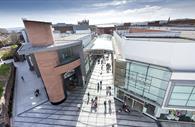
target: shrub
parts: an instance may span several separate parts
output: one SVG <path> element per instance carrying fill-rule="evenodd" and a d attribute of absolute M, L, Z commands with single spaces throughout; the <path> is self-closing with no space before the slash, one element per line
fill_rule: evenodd
<path fill-rule="evenodd" d="M 3 82 L 0 81 L 0 99 L 2 97 L 3 93 Z"/>
<path fill-rule="evenodd" d="M 6 64 L 1 64 L 0 67 L 0 76 L 7 76 L 9 74 L 10 70 L 10 65 Z"/>
<path fill-rule="evenodd" d="M 179 121 L 180 121 L 193 122 L 193 120 L 188 116 L 182 115 L 179 117 Z"/>

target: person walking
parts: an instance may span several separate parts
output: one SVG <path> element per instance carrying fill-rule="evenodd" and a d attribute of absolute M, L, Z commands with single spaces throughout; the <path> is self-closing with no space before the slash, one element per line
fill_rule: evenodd
<path fill-rule="evenodd" d="M 88 105 L 90 98 L 90 93 L 88 91 L 88 93 L 87 96 L 88 94 L 87 105 Z"/>
<path fill-rule="evenodd" d="M 106 115 L 106 101 L 104 101 L 104 112 Z"/>
<path fill-rule="evenodd" d="M 95 100 L 97 102 L 98 97 L 96 95 Z"/>
<path fill-rule="evenodd" d="M 93 97 L 91 100 L 91 111 L 92 113 L 94 102 Z"/>
<path fill-rule="evenodd" d="M 106 97 L 108 94 L 108 87 L 106 87 Z"/>
<path fill-rule="evenodd" d="M 24 81 L 24 77 L 22 75 L 21 77 L 22 81 Z"/>
<path fill-rule="evenodd" d="M 100 86 L 98 81 L 97 86 L 97 92 L 99 92 Z"/>
<path fill-rule="evenodd" d="M 102 79 L 100 82 L 100 90 L 102 90 Z"/>
<path fill-rule="evenodd" d="M 111 97 L 111 86 L 109 86 L 109 94 Z"/>
<path fill-rule="evenodd" d="M 108 102 L 109 106 L 110 108 L 111 106 L 111 102 L 110 98 Z"/>
<path fill-rule="evenodd" d="M 109 106 L 109 112 L 111 115 L 112 110 L 111 112 L 111 102 L 110 98 L 108 102 Z"/>

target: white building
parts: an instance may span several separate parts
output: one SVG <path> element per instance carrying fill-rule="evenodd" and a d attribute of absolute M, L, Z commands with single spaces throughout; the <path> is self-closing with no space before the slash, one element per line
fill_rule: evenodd
<path fill-rule="evenodd" d="M 192 117 L 195 112 L 195 45 L 195 41 L 191 39 L 184 39 L 180 38 L 180 34 L 177 32 L 136 33 L 132 33 L 119 34 L 116 32 L 114 32 L 114 41 L 113 39 L 115 53 L 114 68 L 114 73 L 115 97 L 119 100 L 123 102 L 125 101 L 131 108 L 135 109 L 153 117 L 160 117 L 161 114 L 168 114 L 170 109 L 174 109 L 181 113 L 185 111 Z M 174 119 L 178 119 L 176 116 Z"/>

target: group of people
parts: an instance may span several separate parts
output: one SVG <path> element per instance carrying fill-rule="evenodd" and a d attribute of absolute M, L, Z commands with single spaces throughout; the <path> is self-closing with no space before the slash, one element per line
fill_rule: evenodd
<path fill-rule="evenodd" d="M 124 101 L 122 107 L 117 111 L 120 112 L 124 111 L 130 113 L 131 109 L 127 104 L 126 102 L 126 98 L 125 96 Z"/>
<path fill-rule="evenodd" d="M 95 98 L 91 98 L 91 113 L 94 109 L 96 113 L 98 105 L 97 103 L 98 99 L 97 95 Z M 109 110 L 108 110 L 111 115 L 111 102 L 110 98 L 107 102 L 106 99 L 103 104 L 104 104 L 105 114 L 107 113 L 107 106 Z M 99 59 L 97 60 L 98 64 L 101 64 L 101 70 L 100 75 L 102 75 L 102 73 L 104 65 L 104 61 L 105 59 L 103 55 L 102 59 Z M 97 82 L 97 92 L 101 91 L 102 89 L 102 80 L 101 80 Z M 109 87 L 106 87 L 106 93 L 107 97 L 109 94 L 111 97 L 111 86 L 107 86 Z M 87 96 L 88 94 L 87 104 L 89 104 L 90 100 L 90 93 L 88 92 Z M 111 65 L 107 63 L 106 65 L 106 69 L 107 69 L 111 68 L 108 66 Z"/>
<path fill-rule="evenodd" d="M 111 114 L 112 110 L 111 109 L 111 100 L 109 98 L 108 103 L 109 114 Z M 107 101 L 105 99 L 104 104 L 104 112 L 106 115 L 107 111 Z"/>
<path fill-rule="evenodd" d="M 97 91 L 98 93 L 101 89 L 102 91 L 102 79 L 101 81 L 97 83 Z"/>
<path fill-rule="evenodd" d="M 125 101 L 122 106 L 123 110 L 126 112 L 130 112 L 130 108 L 129 107 L 126 103 Z"/>
<path fill-rule="evenodd" d="M 92 97 L 91 102 L 91 113 L 94 108 L 96 113 L 97 109 L 97 103 L 98 97 L 96 96 L 94 100 Z M 90 93 L 88 91 L 88 93 L 87 96 L 88 94 L 87 104 L 89 104 L 90 97 Z"/>

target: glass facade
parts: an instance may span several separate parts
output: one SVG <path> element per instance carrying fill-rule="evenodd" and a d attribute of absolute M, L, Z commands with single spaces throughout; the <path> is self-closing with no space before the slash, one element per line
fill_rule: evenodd
<path fill-rule="evenodd" d="M 61 64 L 65 64 L 73 61 L 79 58 L 80 57 L 76 55 L 73 51 L 74 47 L 69 47 L 71 48 L 67 48 L 58 50 L 59 60 Z"/>
<path fill-rule="evenodd" d="M 86 56 L 85 59 L 85 68 L 87 75 L 89 73 L 90 65 L 90 63 L 89 56 Z"/>
<path fill-rule="evenodd" d="M 89 76 L 89 75 L 92 70 L 93 66 L 95 63 L 95 57 L 90 54 L 86 54 L 85 59 L 85 68 L 87 76 Z"/>
<path fill-rule="evenodd" d="M 132 61 L 128 61 L 126 64 L 126 66 L 125 67 L 123 62 L 123 64 L 116 64 L 116 68 L 115 83 L 118 84 L 117 86 L 125 90 L 135 94 L 139 96 L 143 97 L 160 105 L 161 105 L 164 99 L 165 93 L 168 86 L 169 81 L 171 74 L 170 70 L 166 68 L 161 67 L 147 64 L 139 62 Z M 125 77 L 125 78 L 123 83 L 123 77 Z"/>
<path fill-rule="evenodd" d="M 172 92 L 169 103 L 169 105 L 174 106 L 195 106 L 195 86 L 189 86 L 189 84 L 185 83 L 175 83 L 175 85 Z"/>

